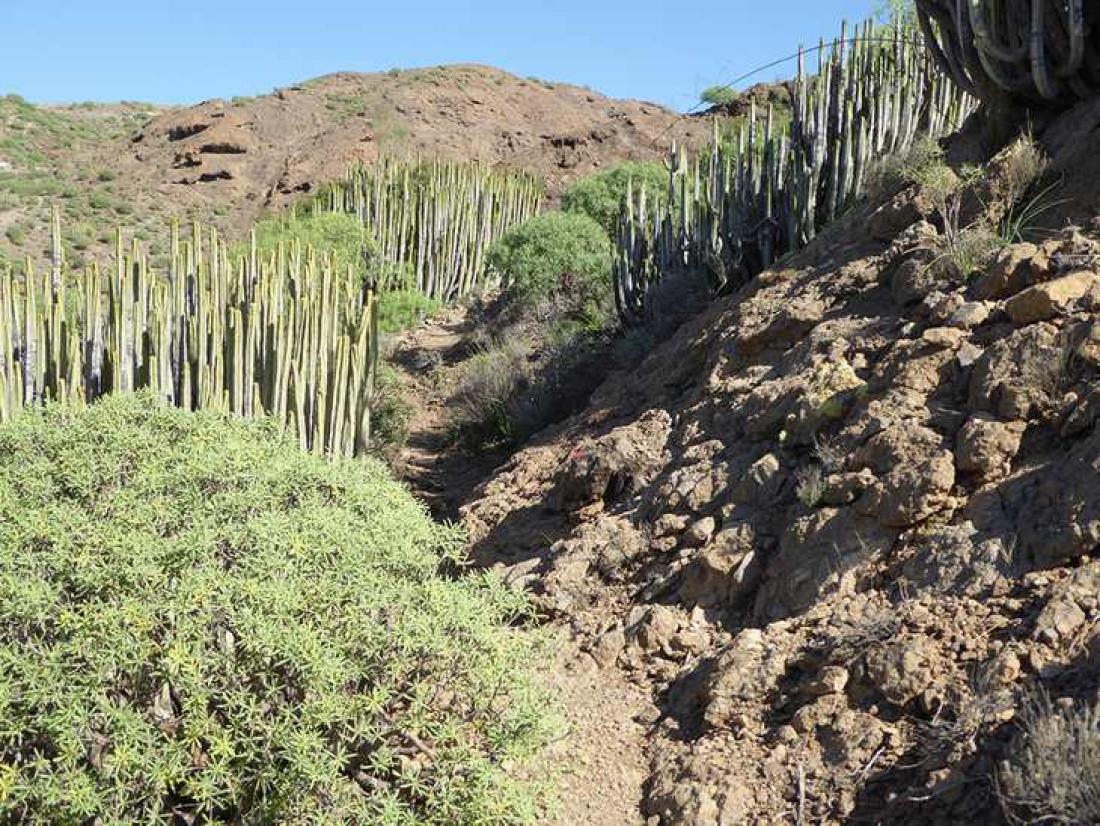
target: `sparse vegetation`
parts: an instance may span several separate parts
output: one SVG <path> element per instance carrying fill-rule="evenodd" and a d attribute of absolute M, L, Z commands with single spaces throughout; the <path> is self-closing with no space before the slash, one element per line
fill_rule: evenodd
<path fill-rule="evenodd" d="M 451 397 L 455 412 L 454 419 L 457 428 L 482 442 L 495 443 L 512 439 L 515 427 L 511 407 L 512 403 L 529 385 L 531 378 L 529 342 L 511 337 L 502 341 L 487 346 L 472 356 L 465 364 Z"/>
<path fill-rule="evenodd" d="M 80 412 L 62 407 L 0 426 L 0 547 L 0 624 L 2 628 L 0 816 L 11 822 L 158 822 L 180 817 L 206 823 L 526 823 L 537 813 L 536 788 L 517 782 L 504 768 L 526 758 L 549 734 L 545 707 L 527 678 L 538 638 L 508 627 L 527 614 L 523 599 L 489 577 L 440 577 L 440 561 L 457 559 L 462 539 L 454 529 L 440 526 L 372 459 L 331 465 L 284 442 L 273 423 L 251 424 L 217 415 L 160 409 L 152 396 L 111 398 Z"/>
<path fill-rule="evenodd" d="M 819 505 L 823 497 L 825 489 L 824 475 L 820 466 L 816 465 L 810 465 L 797 473 L 796 495 L 799 501 L 804 505 L 811 508 Z"/>
<path fill-rule="evenodd" d="M 1100 703 L 1054 703 L 1048 694 L 1041 692 L 1024 702 L 1018 718 L 1020 729 L 1007 758 L 1001 765 L 997 775 L 998 787 L 1006 813 L 1015 823 L 1052 823 L 1079 826 L 1100 822 Z"/>

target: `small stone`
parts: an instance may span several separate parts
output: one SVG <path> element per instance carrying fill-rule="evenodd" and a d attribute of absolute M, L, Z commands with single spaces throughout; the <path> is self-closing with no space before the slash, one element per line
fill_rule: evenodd
<path fill-rule="evenodd" d="M 709 644 L 709 636 L 704 630 L 688 628 L 680 630 L 671 640 L 671 649 L 690 654 L 699 654 L 706 650 Z"/>
<path fill-rule="evenodd" d="M 1015 652 L 1009 650 L 1001 653 L 993 661 L 987 673 L 992 684 L 1004 687 L 1011 686 L 1019 679 L 1022 669 L 1021 662 Z"/>
<path fill-rule="evenodd" d="M 924 331 L 921 336 L 922 341 L 947 349 L 952 349 L 960 346 L 965 338 L 965 334 L 961 331 L 957 329 L 945 327 L 933 327 Z"/>
<path fill-rule="evenodd" d="M 983 348 L 966 341 L 960 348 L 956 356 L 956 359 L 960 367 L 964 369 L 971 367 L 980 359 L 984 352 Z"/>
<path fill-rule="evenodd" d="M 979 299 L 996 299 L 1005 298 L 1018 292 L 1034 282 L 1035 276 L 1032 265 L 1033 261 L 1039 253 L 1038 247 L 1030 243 L 1021 243 L 1008 246 L 998 255 L 987 269 L 986 273 L 975 282 L 974 293 Z"/>
<path fill-rule="evenodd" d="M 1039 284 L 1022 291 L 1007 302 L 1005 308 L 1012 321 L 1020 326 L 1050 319 L 1069 312 L 1075 303 L 1087 295 L 1100 284 L 1100 277 L 1089 271 L 1078 271 L 1046 283 Z"/>
<path fill-rule="evenodd" d="M 958 325 L 950 325 L 950 321 L 959 309 L 964 306 L 965 302 L 964 298 L 958 293 L 949 293 L 943 297 L 933 305 L 928 316 L 933 323 L 940 325 L 945 325 L 956 326 Z"/>
<path fill-rule="evenodd" d="M 678 544 L 678 539 L 674 536 L 667 536 L 652 539 L 649 544 L 650 549 L 655 553 L 660 554 L 668 553 L 676 548 Z"/>
<path fill-rule="evenodd" d="M 685 532 L 683 536 L 683 543 L 689 547 L 702 547 L 706 545 L 714 535 L 716 528 L 716 523 L 714 517 L 705 517 L 692 524 Z"/>
<path fill-rule="evenodd" d="M 977 415 L 968 420 L 960 430 L 955 451 L 956 463 L 960 471 L 974 473 L 984 480 L 991 481 L 1003 478 L 1011 472 L 1013 462 L 1020 448 L 1026 425 L 1021 422 L 1003 423 L 989 416 Z"/>
<path fill-rule="evenodd" d="M 989 317 L 991 313 L 990 305 L 985 302 L 977 301 L 963 303 L 950 317 L 947 322 L 948 326 L 965 330 L 975 329 L 983 324 Z"/>
<path fill-rule="evenodd" d="M 625 646 L 626 640 L 625 634 L 622 628 L 616 627 L 600 636 L 593 647 L 592 656 L 601 669 L 605 669 L 614 666 Z"/>
<path fill-rule="evenodd" d="M 789 744 L 795 742 L 798 738 L 798 732 L 790 725 L 782 725 L 776 732 L 776 738 L 781 743 Z"/>
<path fill-rule="evenodd" d="M 661 652 L 668 653 L 671 649 L 672 639 L 679 629 L 680 621 L 677 611 L 666 606 L 653 606 L 641 624 L 638 633 L 638 642 L 644 650 L 651 652 Z"/>
<path fill-rule="evenodd" d="M 804 688 L 807 694 L 816 697 L 842 693 L 848 684 L 850 676 L 848 670 L 839 666 L 828 666 L 820 670 L 815 679 Z"/>
<path fill-rule="evenodd" d="M 688 524 L 689 520 L 688 516 L 680 514 L 666 513 L 659 518 L 654 524 L 653 529 L 653 536 L 661 538 L 681 534 Z"/>
<path fill-rule="evenodd" d="M 1068 639 L 1087 621 L 1087 616 L 1075 602 L 1061 601 L 1049 607 L 1043 614 L 1043 617 L 1049 624 L 1039 630 L 1040 638 L 1051 643 L 1056 642 L 1059 638 Z"/>

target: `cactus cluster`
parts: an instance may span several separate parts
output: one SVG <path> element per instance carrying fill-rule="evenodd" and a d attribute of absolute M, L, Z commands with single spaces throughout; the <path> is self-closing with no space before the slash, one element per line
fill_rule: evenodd
<path fill-rule="evenodd" d="M 919 22 L 935 60 L 963 89 L 984 99 L 1001 95 L 1025 101 L 1060 102 L 1090 96 L 1100 91 L 1100 8 L 1083 0 L 916 0 Z"/>
<path fill-rule="evenodd" d="M 337 271 L 330 260 L 294 245 L 262 256 L 254 244 L 235 259 L 217 233 L 195 225 L 185 240 L 173 226 L 169 265 L 163 274 L 154 273 L 136 242 L 126 248 L 118 232 L 114 269 L 106 275 L 94 262 L 84 273 L 67 273 L 59 241 L 59 220 L 55 209 L 51 273 L 39 274 L 29 259 L 22 273 L 0 267 L 0 421 L 10 419 L 25 407 L 56 400 L 83 405 L 109 393 L 146 389 L 165 403 L 188 409 L 215 409 L 248 418 L 271 415 L 284 424 L 306 451 L 333 456 L 349 456 L 364 452 L 370 437 L 369 401 L 378 361 L 377 306 L 374 288 Z"/>
<path fill-rule="evenodd" d="M 912 28 L 895 23 L 884 27 L 868 21 L 851 36 L 846 25 L 830 47 L 820 43 L 817 73 L 807 74 L 804 51 L 799 57 L 797 77 L 791 85 L 792 106 L 790 127 L 779 128 L 771 105 L 761 123 L 754 103 L 746 124 L 733 141 L 722 140 L 717 121 L 710 151 L 690 157 L 674 145 L 669 157 L 669 197 L 655 210 L 651 193 L 630 190 L 623 203 L 616 240 L 614 283 L 617 308 L 624 324 L 636 324 L 645 313 L 646 294 L 660 278 L 677 271 L 708 271 L 716 289 L 725 290 L 772 264 L 779 256 L 804 246 L 819 229 L 860 199 L 867 173 L 876 158 L 907 150 L 919 135 L 939 135 L 955 130 L 975 104 L 939 71 Z"/>
<path fill-rule="evenodd" d="M 344 180 L 328 187 L 311 205 L 312 209 L 354 213 L 359 216 L 379 244 L 382 259 L 413 282 L 401 286 L 417 288 L 432 299 L 445 302 L 464 296 L 481 283 L 486 274 L 485 257 L 491 244 L 513 226 L 537 215 L 545 189 L 535 176 L 525 173 L 494 170 L 482 164 L 431 160 L 404 161 L 383 157 L 374 165 L 351 168 Z"/>

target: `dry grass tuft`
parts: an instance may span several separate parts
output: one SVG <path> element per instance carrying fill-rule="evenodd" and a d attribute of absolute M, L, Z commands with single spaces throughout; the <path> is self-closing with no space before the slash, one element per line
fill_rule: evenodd
<path fill-rule="evenodd" d="M 1020 731 L 1012 745 L 1008 759 L 1003 762 L 997 775 L 997 785 L 1006 816 L 1015 823 L 1050 823 L 1077 826 L 1100 823 L 1100 702 L 1090 705 L 1077 704 L 1066 706 L 1054 702 L 1044 691 L 1025 701 L 1020 714 Z"/>

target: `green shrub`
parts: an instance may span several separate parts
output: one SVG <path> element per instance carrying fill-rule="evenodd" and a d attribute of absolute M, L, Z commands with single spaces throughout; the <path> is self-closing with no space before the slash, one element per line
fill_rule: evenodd
<path fill-rule="evenodd" d="M 509 292 L 523 301 L 537 301 L 563 292 L 578 293 L 598 293 L 606 291 L 610 282 L 610 241 L 608 235 L 596 221 L 586 215 L 550 211 L 508 231 L 489 249 L 488 264 L 502 277 Z"/>
<path fill-rule="evenodd" d="M 734 103 L 739 97 L 738 92 L 730 86 L 722 85 L 716 85 L 704 89 L 700 96 L 700 101 L 711 106 L 724 106 Z"/>
<path fill-rule="evenodd" d="M 24 228 L 17 223 L 8 227 L 5 232 L 6 239 L 14 245 L 21 246 L 26 240 L 26 233 Z"/>
<path fill-rule="evenodd" d="M 567 212 L 585 214 L 598 222 L 611 237 L 615 234 L 621 206 L 629 185 L 632 184 L 635 194 L 644 187 L 651 205 L 667 198 L 669 172 L 661 162 L 625 162 L 576 181 L 566 189 L 563 195 L 563 209 Z"/>
<path fill-rule="evenodd" d="M 384 458 L 392 458 L 407 442 L 413 408 L 405 396 L 396 370 L 387 364 L 383 364 L 379 371 L 370 401 L 372 449 Z"/>
<path fill-rule="evenodd" d="M 533 820 L 537 797 L 502 768 L 526 757 L 546 736 L 544 704 L 524 676 L 537 654 L 532 637 L 509 626 L 526 611 L 523 600 L 489 577 L 443 577 L 440 564 L 462 548 L 457 529 L 436 525 L 376 459 L 331 464 L 296 450 L 271 425 L 156 408 L 149 397 L 119 395 L 80 411 L 57 407 L 0 425 L 0 822 L 34 823 L 509 824 Z"/>
<path fill-rule="evenodd" d="M 381 292 L 379 307 L 379 329 L 385 333 L 391 333 L 412 327 L 440 309 L 441 303 L 428 297 L 417 289 L 400 289 Z"/>

